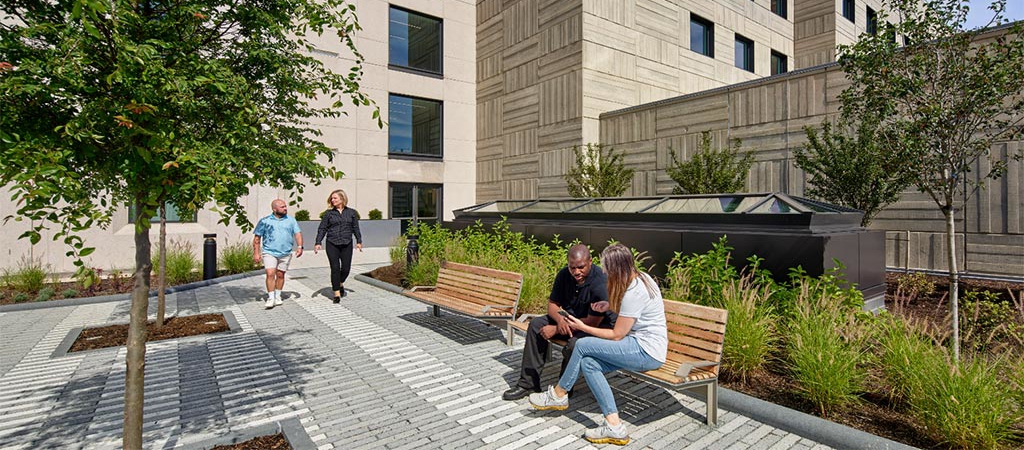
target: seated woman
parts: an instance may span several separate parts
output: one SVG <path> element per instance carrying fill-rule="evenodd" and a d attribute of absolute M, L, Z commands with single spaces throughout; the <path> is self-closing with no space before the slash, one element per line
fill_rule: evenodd
<path fill-rule="evenodd" d="M 621 244 L 613 244 L 601 253 L 601 264 L 608 277 L 608 305 L 600 307 L 595 304 L 594 309 L 610 309 L 618 313 L 618 319 L 613 329 L 592 328 L 569 314 L 566 318 L 570 327 L 592 335 L 578 340 L 566 368 L 557 385 L 551 386 L 544 392 L 530 395 L 530 404 L 537 410 L 565 410 L 568 406 L 568 390 L 572 388 L 581 372 L 594 395 L 605 418 L 605 425 L 586 431 L 584 438 L 592 443 L 626 445 L 630 440 L 624 423 L 620 420 L 612 392 L 603 374 L 621 369 L 637 372 L 656 370 L 666 361 L 668 343 L 666 321 L 662 296 L 654 280 L 648 275 L 637 270 L 630 249 Z"/>

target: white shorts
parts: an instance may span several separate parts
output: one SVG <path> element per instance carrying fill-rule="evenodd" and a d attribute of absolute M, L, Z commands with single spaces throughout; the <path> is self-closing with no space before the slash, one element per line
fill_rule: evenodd
<path fill-rule="evenodd" d="M 282 272 L 287 272 L 292 255 L 291 253 L 282 257 L 278 257 L 265 253 L 262 254 L 263 264 L 265 269 L 276 269 Z"/>

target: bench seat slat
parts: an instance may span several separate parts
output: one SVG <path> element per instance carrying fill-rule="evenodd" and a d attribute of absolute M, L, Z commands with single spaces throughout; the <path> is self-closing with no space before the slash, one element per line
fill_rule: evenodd
<path fill-rule="evenodd" d="M 521 282 L 523 278 L 521 274 L 514 272 L 505 271 L 494 269 L 457 263 L 447 261 L 443 263 L 443 268 L 444 267 L 462 272 L 466 272 L 489 277 Z"/>
<path fill-rule="evenodd" d="M 725 324 L 717 323 L 690 317 L 686 317 L 678 315 L 666 315 L 666 321 L 669 323 L 673 323 L 711 332 L 718 334 L 722 334 L 725 329 Z"/>
<path fill-rule="evenodd" d="M 503 302 L 484 298 L 473 293 L 460 290 L 454 290 L 449 287 L 442 289 L 440 288 L 433 292 L 437 297 L 446 297 L 451 299 L 454 301 L 458 301 L 473 305 L 481 306 L 490 305 L 498 305 L 512 307 L 514 303 L 510 302 Z"/>
<path fill-rule="evenodd" d="M 437 286 L 438 290 L 451 290 L 482 299 L 493 299 L 498 302 L 511 304 L 515 302 L 517 296 L 516 293 L 489 290 L 486 286 L 453 280 L 449 278 L 439 278 Z"/>
<path fill-rule="evenodd" d="M 705 320 L 724 324 L 726 320 L 727 314 L 726 310 L 671 300 L 665 300 L 665 310 L 667 314 L 676 314 L 688 316 Z"/>
<path fill-rule="evenodd" d="M 521 284 L 521 280 L 513 280 L 495 279 L 468 273 L 455 271 L 447 268 L 442 268 L 439 272 L 439 283 L 443 280 L 449 280 L 452 282 L 463 283 L 481 286 L 485 286 L 490 289 L 503 292 L 514 293 L 518 292 L 518 288 Z"/>

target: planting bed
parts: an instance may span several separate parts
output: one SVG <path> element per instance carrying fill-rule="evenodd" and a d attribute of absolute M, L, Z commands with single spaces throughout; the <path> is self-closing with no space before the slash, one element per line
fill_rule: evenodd
<path fill-rule="evenodd" d="M 154 322 L 149 322 L 147 326 L 148 336 L 146 341 L 155 341 L 228 331 L 230 328 L 223 314 L 204 314 L 167 318 L 163 327 L 156 328 Z M 84 329 L 70 348 L 69 352 L 81 351 L 126 345 L 128 333 L 128 324 L 119 324 L 100 327 Z"/>

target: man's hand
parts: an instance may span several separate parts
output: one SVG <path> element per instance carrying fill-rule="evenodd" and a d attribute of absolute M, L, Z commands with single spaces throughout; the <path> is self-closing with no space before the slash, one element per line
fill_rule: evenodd
<path fill-rule="evenodd" d="M 318 244 L 314 246 L 314 254 L 317 254 L 322 248 L 322 246 Z"/>
<path fill-rule="evenodd" d="M 568 322 L 568 316 L 560 320 L 557 326 L 557 330 L 558 334 L 567 336 L 572 337 L 572 329 Z"/>
<path fill-rule="evenodd" d="M 362 245 L 361 243 L 357 243 L 355 246 L 355 248 L 359 250 L 359 252 L 362 252 Z"/>
<path fill-rule="evenodd" d="M 303 253 L 303 251 L 302 247 L 298 247 L 295 253 L 296 258 L 301 257 Z"/>
<path fill-rule="evenodd" d="M 609 307 L 609 301 L 598 301 L 600 302 L 595 302 L 591 304 L 591 308 L 594 312 L 603 313 L 608 311 Z"/>
<path fill-rule="evenodd" d="M 259 253 L 258 252 L 254 252 L 254 256 L 253 257 L 254 263 L 258 264 L 262 262 L 262 259 Z"/>
<path fill-rule="evenodd" d="M 548 325 L 543 327 L 540 331 L 540 335 L 544 340 L 549 340 L 556 335 L 558 330 L 557 326 L 553 325 Z"/>

